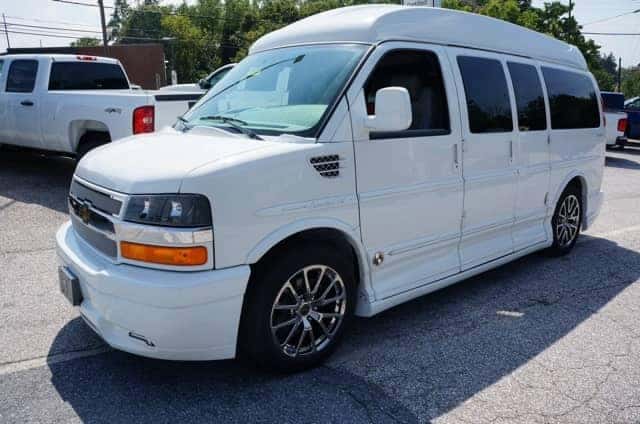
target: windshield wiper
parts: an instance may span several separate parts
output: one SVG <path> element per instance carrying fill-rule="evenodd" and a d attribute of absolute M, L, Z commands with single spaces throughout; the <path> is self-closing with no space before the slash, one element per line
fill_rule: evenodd
<path fill-rule="evenodd" d="M 248 123 L 240 119 L 221 115 L 213 115 L 197 118 L 200 120 L 217 120 L 229 125 L 240 132 L 246 135 L 252 139 L 263 140 L 260 136 L 253 131 L 245 127 Z"/>

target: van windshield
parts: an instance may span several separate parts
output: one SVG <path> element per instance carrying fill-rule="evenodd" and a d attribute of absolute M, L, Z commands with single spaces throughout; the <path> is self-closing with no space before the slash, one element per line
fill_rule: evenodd
<path fill-rule="evenodd" d="M 241 125 L 258 134 L 269 135 L 292 134 L 309 137 L 315 136 L 323 117 L 342 89 L 367 48 L 363 45 L 324 45 L 291 47 L 266 51 L 248 56 L 225 75 L 184 117 L 182 121 L 186 126 L 211 126 L 230 127 L 228 117 L 237 125 Z"/>

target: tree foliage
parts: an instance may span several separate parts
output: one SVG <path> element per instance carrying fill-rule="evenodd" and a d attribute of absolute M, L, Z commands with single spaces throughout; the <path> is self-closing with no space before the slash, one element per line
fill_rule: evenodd
<path fill-rule="evenodd" d="M 146 0 L 135 7 L 130 6 L 126 0 L 115 0 L 113 13 L 109 25 L 113 41 L 119 43 L 163 42 L 170 69 L 176 69 L 181 82 L 192 82 L 204 76 L 222 64 L 242 60 L 251 44 L 263 35 L 310 15 L 334 8 L 372 2 L 364 0 L 262 0 L 258 2 L 249 0 L 196 0 L 194 4 L 160 5 L 159 0 Z M 598 44 L 582 35 L 581 28 L 573 17 L 569 16 L 569 6 L 556 1 L 544 3 L 543 7 L 533 7 L 530 0 L 443 0 L 443 7 L 477 13 L 508 21 L 552 36 L 574 45 L 583 53 L 590 69 L 597 79 L 602 89 L 614 89 L 616 79 L 617 65 L 612 55 L 601 56 Z"/>
<path fill-rule="evenodd" d="M 95 38 L 87 37 L 83 37 L 71 42 L 70 45 L 72 47 L 94 47 L 99 46 L 101 45 L 101 41 Z"/>

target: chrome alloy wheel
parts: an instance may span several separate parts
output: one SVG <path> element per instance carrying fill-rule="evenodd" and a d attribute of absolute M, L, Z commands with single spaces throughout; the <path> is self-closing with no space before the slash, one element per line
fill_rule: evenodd
<path fill-rule="evenodd" d="M 347 304 L 347 295 L 344 282 L 338 273 L 330 267 L 322 265 L 310 265 L 294 273 L 283 285 L 276 297 L 271 309 L 270 326 L 273 339 L 285 355 L 295 357 L 316 353 L 326 348 L 342 324 L 345 315 Z"/>
<path fill-rule="evenodd" d="M 579 200 L 575 195 L 571 194 L 565 197 L 559 209 L 555 227 L 556 237 L 559 246 L 562 247 L 569 246 L 576 237 L 578 233 L 580 222 L 580 215 L 581 213 Z"/>

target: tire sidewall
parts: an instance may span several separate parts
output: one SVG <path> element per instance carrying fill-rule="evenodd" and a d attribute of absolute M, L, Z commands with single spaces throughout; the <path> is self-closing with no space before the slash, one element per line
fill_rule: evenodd
<path fill-rule="evenodd" d="M 553 238 L 552 253 L 562 255 L 571 251 L 578 240 L 584 217 L 584 210 L 582 196 L 578 189 L 574 187 L 567 187 L 561 195 L 556 205 L 551 222 Z M 569 195 L 573 195 L 577 197 L 580 210 L 580 213 L 578 225 L 578 232 L 572 241 L 567 246 L 561 246 L 557 238 L 557 233 L 556 228 L 560 207 L 564 201 Z"/>
<path fill-rule="evenodd" d="M 349 326 L 355 309 L 356 297 L 356 283 L 354 269 L 350 254 L 340 254 L 343 250 L 329 243 L 316 244 L 312 242 L 300 242 L 282 254 L 257 267 L 255 276 L 252 275 L 252 291 L 247 303 L 244 331 L 244 344 L 249 356 L 259 364 L 285 372 L 294 372 L 318 365 L 329 356 L 339 344 L 345 331 Z M 342 323 L 328 345 L 319 352 L 294 358 L 287 356 L 273 341 L 270 324 L 272 307 L 277 295 L 286 281 L 297 272 L 303 268 L 312 265 L 325 265 L 330 267 L 340 275 L 345 286 L 347 299 L 346 311 Z"/>

